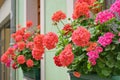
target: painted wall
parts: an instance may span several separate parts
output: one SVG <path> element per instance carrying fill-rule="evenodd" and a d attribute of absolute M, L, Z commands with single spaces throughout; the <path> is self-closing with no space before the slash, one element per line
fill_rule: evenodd
<path fill-rule="evenodd" d="M 53 59 L 54 53 L 55 55 L 55 50 L 50 50 L 52 51 L 46 51 L 45 56 L 46 57 L 45 62 L 46 74 L 45 72 L 46 76 L 46 80 L 69 80 L 69 77 L 67 73 L 67 69 L 63 68 L 62 68 L 55 66 Z M 45 31 L 46 33 L 51 31 L 55 31 L 53 32 L 57 33 L 57 29 L 54 25 L 53 27 L 52 24 L 51 18 L 52 14 L 58 10 L 61 10 L 65 12 L 65 14 L 67 10 L 66 9 L 66 0 L 53 0 L 55 1 L 51 0 L 45 0 L 45 16 L 46 14 L 45 18 L 46 16 L 45 21 Z"/>
<path fill-rule="evenodd" d="M 25 5 L 25 0 L 16 0 L 16 24 L 19 24 L 24 25 L 26 20 L 25 16 L 26 12 L 25 14 L 25 8 L 24 3 Z"/>
<path fill-rule="evenodd" d="M 25 9 L 24 11 L 25 7 L 24 5 L 25 1 L 26 0 L 16 0 L 16 24 L 19 24 L 23 26 L 25 25 L 25 19 L 26 21 L 25 16 Z M 16 80 L 23 80 L 23 74 L 21 69 L 17 69 L 19 70 L 16 70 Z"/>

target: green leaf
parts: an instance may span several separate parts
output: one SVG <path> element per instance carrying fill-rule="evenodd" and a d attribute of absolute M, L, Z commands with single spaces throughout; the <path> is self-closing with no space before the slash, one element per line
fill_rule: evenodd
<path fill-rule="evenodd" d="M 85 56 L 85 54 L 83 54 L 79 56 L 78 59 L 80 62 Z"/>
<path fill-rule="evenodd" d="M 105 66 L 104 62 L 103 64 L 99 59 L 97 62 L 98 67 L 100 68 L 104 68 Z"/>
<path fill-rule="evenodd" d="M 103 68 L 102 70 L 102 74 L 107 77 L 108 76 L 110 75 L 111 71 L 111 69 L 109 68 Z"/>
<path fill-rule="evenodd" d="M 115 64 L 115 68 L 116 68 L 120 69 L 120 61 L 117 61 Z"/>
<path fill-rule="evenodd" d="M 101 55 L 105 56 L 105 55 L 109 54 L 106 52 L 102 52 Z"/>
<path fill-rule="evenodd" d="M 111 50 L 115 50 L 116 46 L 114 45 L 112 45 Z"/>
<path fill-rule="evenodd" d="M 38 61 L 34 61 L 34 65 L 38 65 L 40 63 Z"/>
<path fill-rule="evenodd" d="M 62 48 L 58 50 L 57 51 L 55 54 L 55 56 L 58 56 L 63 49 Z"/>
<path fill-rule="evenodd" d="M 89 61 L 87 65 L 88 70 L 91 70 L 91 63 Z"/>
<path fill-rule="evenodd" d="M 120 51 L 117 56 L 117 60 L 120 60 Z"/>
<path fill-rule="evenodd" d="M 108 67 L 113 68 L 114 66 L 114 65 L 113 61 L 107 61 L 106 64 Z"/>
<path fill-rule="evenodd" d="M 108 45 L 105 49 L 105 51 L 107 51 L 111 50 L 111 47 L 109 46 Z"/>

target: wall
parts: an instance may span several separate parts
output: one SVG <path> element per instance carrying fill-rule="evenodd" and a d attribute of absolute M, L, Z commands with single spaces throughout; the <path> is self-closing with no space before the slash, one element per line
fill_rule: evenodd
<path fill-rule="evenodd" d="M 62 68 L 55 66 L 53 59 L 54 53 L 55 55 L 55 50 L 50 50 L 52 51 L 46 51 L 45 56 L 46 60 L 45 58 L 45 63 L 46 67 L 45 65 L 46 73 L 45 72 L 46 76 L 46 80 L 70 80 L 68 79 L 69 77 L 67 73 L 67 70 L 64 68 Z M 52 24 L 51 18 L 52 14 L 58 10 L 61 10 L 65 12 L 65 14 L 67 10 L 66 9 L 66 0 L 53 0 L 55 1 L 51 0 L 45 0 L 45 16 L 46 14 L 45 19 L 45 33 L 52 31 L 55 31 L 53 32 L 57 33 L 57 29 L 54 25 L 53 27 Z"/>
<path fill-rule="evenodd" d="M 0 28 L 2 26 L 1 22 L 10 14 L 11 8 L 11 0 L 5 0 L 5 1 L 2 6 L 1 8 L 0 6 Z"/>
<path fill-rule="evenodd" d="M 16 24 L 18 24 L 25 25 L 26 20 L 25 16 L 26 17 L 25 13 L 26 15 L 25 9 L 26 11 L 25 7 L 26 9 L 25 4 L 25 0 L 16 0 Z"/>
<path fill-rule="evenodd" d="M 16 24 L 21 24 L 19 25 L 25 26 L 26 19 L 25 16 L 26 16 L 25 13 L 25 8 L 24 3 L 25 5 L 25 0 L 16 0 Z M 16 71 L 16 80 L 23 80 L 23 74 L 21 69 L 17 70 Z"/>

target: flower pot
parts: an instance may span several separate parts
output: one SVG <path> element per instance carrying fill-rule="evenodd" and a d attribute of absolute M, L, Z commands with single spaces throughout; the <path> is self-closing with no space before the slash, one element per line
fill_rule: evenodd
<path fill-rule="evenodd" d="M 71 72 L 70 75 L 70 80 L 120 80 L 120 76 L 114 76 L 111 78 L 101 78 L 97 75 L 96 74 L 86 75 L 81 75 L 81 77 L 79 78 L 75 77 Z"/>
<path fill-rule="evenodd" d="M 29 71 L 23 71 L 24 77 L 28 80 L 40 80 L 40 69 L 38 68 L 34 68 Z"/>

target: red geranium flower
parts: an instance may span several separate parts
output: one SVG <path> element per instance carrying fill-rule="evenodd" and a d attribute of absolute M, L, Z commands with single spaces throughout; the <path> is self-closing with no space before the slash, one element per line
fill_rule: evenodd
<path fill-rule="evenodd" d="M 54 13 L 52 17 L 52 21 L 59 22 L 61 20 L 65 19 L 66 17 L 65 13 L 62 12 L 62 11 L 58 11 Z"/>
<path fill-rule="evenodd" d="M 76 3 L 76 4 L 74 8 L 73 15 L 73 19 L 77 19 L 82 16 L 90 17 L 89 16 L 89 5 L 87 3 L 83 2 L 81 3 Z"/>
<path fill-rule="evenodd" d="M 89 48 L 88 46 L 87 51 L 91 51 L 96 49 L 97 45 L 97 43 L 95 42 L 90 42 L 89 44 Z"/>
<path fill-rule="evenodd" d="M 56 43 L 58 42 L 58 37 L 55 33 L 51 32 L 50 32 L 46 34 L 43 41 L 44 41 L 44 47 L 45 45 L 48 50 L 52 49 L 56 47 Z"/>
<path fill-rule="evenodd" d="M 35 60 L 39 60 L 42 59 L 42 55 L 44 54 L 44 47 L 42 47 L 38 49 L 37 48 L 33 48 L 32 53 L 32 55 Z"/>
<path fill-rule="evenodd" d="M 74 54 L 72 52 L 72 48 L 71 44 L 70 44 L 66 46 L 64 50 L 60 53 L 59 58 L 62 65 L 63 66 L 68 66 L 73 62 L 74 58 Z"/>
<path fill-rule="evenodd" d="M 32 42 L 28 42 L 26 46 L 26 48 L 28 48 L 32 50 L 34 47 L 34 43 Z"/>
<path fill-rule="evenodd" d="M 41 48 L 39 47 L 43 46 L 43 41 L 44 35 L 40 34 L 36 36 L 35 35 L 34 42 L 34 47 L 37 48 Z"/>
<path fill-rule="evenodd" d="M 54 62 L 56 65 L 57 66 L 61 67 L 62 65 L 60 61 L 59 56 L 54 56 L 53 60 L 54 58 Z"/>
<path fill-rule="evenodd" d="M 33 60 L 30 59 L 26 61 L 27 66 L 29 67 L 33 67 L 34 63 Z"/>
<path fill-rule="evenodd" d="M 90 39 L 90 33 L 86 28 L 82 27 L 78 27 L 73 33 L 72 35 L 72 39 L 73 43 L 74 43 L 78 46 L 85 47 L 83 46 L 87 46 Z"/>
<path fill-rule="evenodd" d="M 19 55 L 17 58 L 18 65 L 19 64 L 24 64 L 25 62 L 25 56 L 23 55 Z"/>
<path fill-rule="evenodd" d="M 91 6 L 92 5 L 93 5 L 96 0 L 78 0 L 75 2 L 76 4 L 79 3 L 86 2 L 87 4 Z"/>
<path fill-rule="evenodd" d="M 20 51 L 24 49 L 26 45 L 25 46 L 25 42 L 19 42 L 18 45 L 18 47 Z"/>
<path fill-rule="evenodd" d="M 65 35 L 66 35 L 70 32 L 73 32 L 73 30 L 70 24 L 66 24 L 62 30 L 65 31 Z"/>
<path fill-rule="evenodd" d="M 81 74 L 80 73 L 75 71 L 74 73 L 73 71 L 73 75 L 78 78 L 80 78 Z"/>
<path fill-rule="evenodd" d="M 25 41 L 26 40 L 31 36 L 31 35 L 32 34 L 28 32 L 26 33 L 25 33 L 23 37 Z"/>
<path fill-rule="evenodd" d="M 12 66 L 13 69 L 17 69 L 18 68 L 16 63 L 13 63 Z"/>
<path fill-rule="evenodd" d="M 18 42 L 22 41 L 23 37 L 21 35 L 17 35 L 15 38 L 15 41 Z"/>
<path fill-rule="evenodd" d="M 6 62 L 10 59 L 9 58 L 7 54 L 3 54 L 1 57 L 1 62 L 6 63 L 8 63 Z"/>
<path fill-rule="evenodd" d="M 26 26 L 28 28 L 29 28 L 33 25 L 32 21 L 27 21 Z"/>

